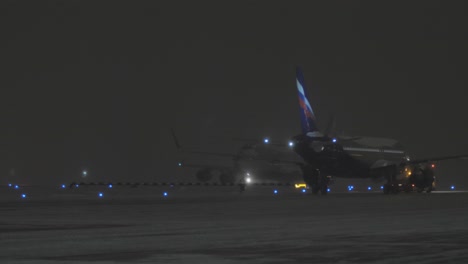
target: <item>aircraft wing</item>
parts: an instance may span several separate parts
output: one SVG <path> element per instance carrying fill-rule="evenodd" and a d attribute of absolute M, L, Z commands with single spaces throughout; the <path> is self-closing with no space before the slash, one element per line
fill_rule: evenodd
<path fill-rule="evenodd" d="M 448 156 L 429 158 L 412 160 L 406 163 L 413 164 L 417 164 L 431 162 L 446 160 L 455 159 L 468 159 L 468 155 L 451 155 L 453 156 Z"/>
<path fill-rule="evenodd" d="M 209 167 L 211 169 L 217 169 L 221 170 L 228 169 L 232 169 L 232 166 L 226 165 L 212 165 L 202 164 L 190 163 L 180 162 L 178 163 L 179 167 L 190 168 L 205 168 Z"/>
<path fill-rule="evenodd" d="M 239 156 L 237 154 L 229 153 L 213 152 L 195 151 L 185 151 L 185 150 L 181 152 L 193 154 L 207 155 L 210 156 L 227 157 L 235 158 Z"/>

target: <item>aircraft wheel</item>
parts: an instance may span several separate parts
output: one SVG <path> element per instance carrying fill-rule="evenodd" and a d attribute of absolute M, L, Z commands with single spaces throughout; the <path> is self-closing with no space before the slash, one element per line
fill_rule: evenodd
<path fill-rule="evenodd" d="M 327 195 L 328 191 L 328 186 L 324 184 L 324 185 L 321 186 L 320 190 L 322 195 Z"/>
<path fill-rule="evenodd" d="M 311 185 L 312 194 L 318 194 L 318 193 L 320 189 L 318 185 L 313 185 L 312 187 Z"/>
<path fill-rule="evenodd" d="M 385 184 L 383 189 L 383 193 L 385 194 L 389 194 L 391 191 L 391 187 L 393 187 L 389 184 Z"/>

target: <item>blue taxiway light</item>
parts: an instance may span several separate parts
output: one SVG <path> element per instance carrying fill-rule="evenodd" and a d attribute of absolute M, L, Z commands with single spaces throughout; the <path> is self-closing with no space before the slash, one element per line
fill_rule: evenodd
<path fill-rule="evenodd" d="M 450 189 L 453 190 L 455 189 L 455 186 L 451 186 Z"/>
<path fill-rule="evenodd" d="M 275 193 L 273 194 L 277 194 L 278 192 L 279 191 L 275 189 L 273 192 Z"/>
<path fill-rule="evenodd" d="M 63 183 L 61 186 L 62 189 L 65 189 L 66 187 L 65 183 L 64 185 Z"/>
<path fill-rule="evenodd" d="M 167 197 L 168 195 L 167 191 L 166 193 L 165 191 L 163 194 L 164 197 Z"/>
<path fill-rule="evenodd" d="M 306 189 L 302 189 L 302 193 L 306 193 Z"/>
<path fill-rule="evenodd" d="M 379 188 L 383 190 L 384 188 L 384 186 L 382 186 Z"/>
<path fill-rule="evenodd" d="M 336 137 L 335 139 L 334 137 L 332 140 L 333 143 L 336 143 L 337 141 Z"/>
<path fill-rule="evenodd" d="M 75 184 L 75 187 L 78 188 L 79 186 L 79 184 Z"/>
<path fill-rule="evenodd" d="M 330 192 L 332 190 L 329 188 L 327 188 L 327 192 Z"/>
<path fill-rule="evenodd" d="M 19 186 L 17 185 L 14 186 L 15 189 L 19 189 Z"/>
<path fill-rule="evenodd" d="M 113 186 L 114 185 L 110 184 L 109 183 L 108 188 L 113 188 Z"/>
<path fill-rule="evenodd" d="M 21 196 L 22 198 L 26 198 L 27 197 L 26 194 L 22 194 Z"/>
<path fill-rule="evenodd" d="M 12 187 L 12 184 L 10 183 L 9 182 L 8 187 Z"/>
<path fill-rule="evenodd" d="M 101 192 L 99 193 L 98 194 L 99 197 L 103 197 L 103 193 Z"/>
<path fill-rule="evenodd" d="M 371 189 L 372 191 L 372 186 L 371 188 L 370 186 L 366 189 L 370 191 Z"/>
<path fill-rule="evenodd" d="M 269 143 L 269 139 L 267 138 L 265 138 L 264 141 L 265 144 L 268 144 Z"/>

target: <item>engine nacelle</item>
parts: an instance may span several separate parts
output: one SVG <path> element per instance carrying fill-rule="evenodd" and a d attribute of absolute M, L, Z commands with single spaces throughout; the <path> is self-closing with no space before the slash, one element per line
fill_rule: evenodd
<path fill-rule="evenodd" d="M 413 169 L 413 171 L 411 179 L 411 183 L 415 185 L 416 188 L 421 189 L 428 188 L 432 188 L 434 180 L 434 173 L 433 168 L 429 165 L 425 165 L 427 166 L 418 167 Z"/>
<path fill-rule="evenodd" d="M 201 182 L 205 182 L 210 181 L 213 177 L 213 170 L 209 168 L 203 168 L 198 171 L 197 170 L 196 176 L 197 180 Z"/>

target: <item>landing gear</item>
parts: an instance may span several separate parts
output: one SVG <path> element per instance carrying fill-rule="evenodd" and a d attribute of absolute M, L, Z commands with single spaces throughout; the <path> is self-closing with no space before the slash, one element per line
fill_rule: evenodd
<path fill-rule="evenodd" d="M 395 194 L 400 192 L 400 187 L 397 183 L 396 178 L 396 172 L 394 168 L 389 168 L 389 170 L 387 170 L 387 182 L 388 183 L 384 184 L 383 193 L 386 194 Z"/>
<path fill-rule="evenodd" d="M 329 178 L 324 175 L 321 174 L 319 170 L 314 168 L 311 166 L 306 166 L 303 170 L 304 178 L 305 182 L 310 186 L 312 193 L 313 194 L 318 194 L 319 192 L 323 195 L 326 195 L 328 192 Z"/>
<path fill-rule="evenodd" d="M 386 183 L 388 184 L 384 184 L 383 189 L 383 193 L 386 194 L 395 194 L 400 192 L 400 190 L 398 186 L 398 185 L 393 184 L 391 183 Z"/>

